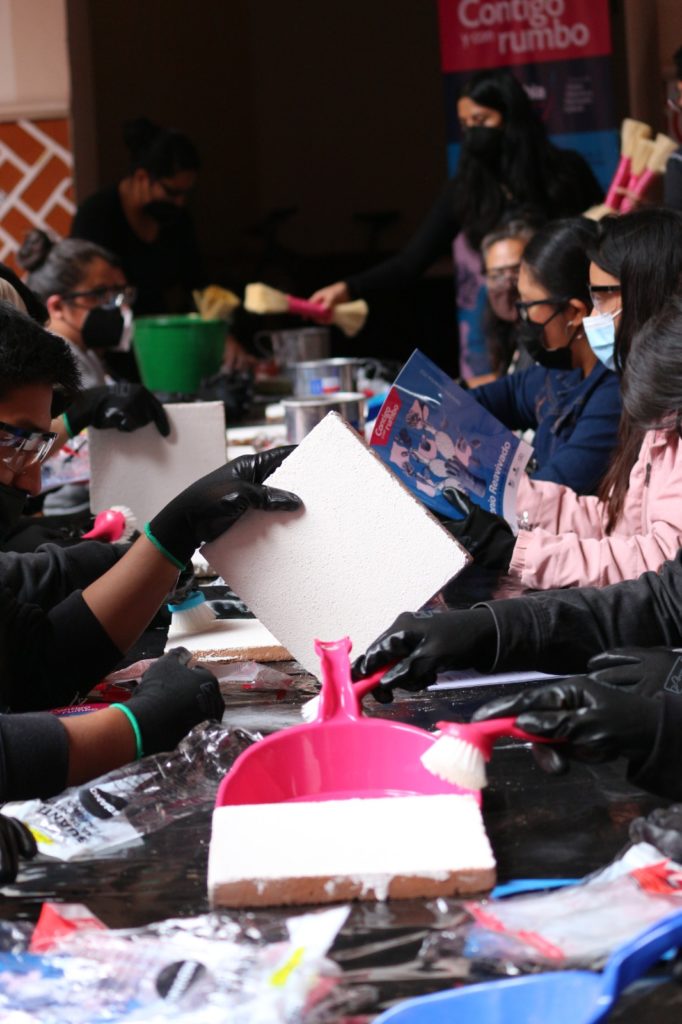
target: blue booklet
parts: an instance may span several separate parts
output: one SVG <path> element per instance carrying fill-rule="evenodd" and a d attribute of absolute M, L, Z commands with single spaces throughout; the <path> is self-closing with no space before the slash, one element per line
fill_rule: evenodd
<path fill-rule="evenodd" d="M 377 417 L 371 439 L 371 446 L 386 464 L 428 507 L 448 518 L 460 518 L 462 514 L 441 495 L 444 488 L 454 487 L 482 507 L 505 518 L 516 532 L 516 493 L 518 480 L 532 453 L 532 447 L 509 430 L 419 350 L 415 350 L 398 375 Z"/>

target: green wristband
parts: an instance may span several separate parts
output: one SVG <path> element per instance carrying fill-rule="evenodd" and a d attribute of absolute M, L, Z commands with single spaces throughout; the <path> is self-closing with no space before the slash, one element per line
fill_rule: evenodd
<path fill-rule="evenodd" d="M 131 710 L 123 704 L 119 703 L 114 703 L 109 706 L 122 711 L 128 719 L 135 735 L 136 747 L 136 760 L 143 758 L 143 750 L 142 737 L 138 722 L 135 716 Z"/>
<path fill-rule="evenodd" d="M 70 439 L 74 438 L 75 434 L 68 418 L 67 412 L 62 413 L 62 418 L 64 422 L 66 429 Z"/>
<path fill-rule="evenodd" d="M 144 534 L 163 556 L 167 558 L 170 562 L 180 570 L 184 570 L 186 563 L 182 562 L 178 559 L 162 545 L 152 533 L 149 521 L 144 526 Z"/>

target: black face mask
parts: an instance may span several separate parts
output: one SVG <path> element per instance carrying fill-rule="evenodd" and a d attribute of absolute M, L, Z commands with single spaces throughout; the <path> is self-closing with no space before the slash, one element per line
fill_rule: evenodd
<path fill-rule="evenodd" d="M 549 350 L 544 347 L 543 342 L 545 325 L 527 321 L 520 324 L 518 337 L 521 344 L 535 362 L 548 369 L 557 370 L 572 370 L 571 344 L 572 338 L 567 345 L 559 349 Z"/>
<path fill-rule="evenodd" d="M 5 539 L 17 525 L 22 514 L 27 496 L 26 492 L 9 485 L 0 484 L 0 540 Z"/>
<path fill-rule="evenodd" d="M 173 203 L 163 200 L 154 200 L 144 205 L 143 211 L 160 225 L 163 226 L 176 224 L 182 215 L 182 209 Z"/>
<path fill-rule="evenodd" d="M 502 154 L 503 131 L 500 127 L 474 126 L 465 130 L 462 143 L 464 152 L 492 169 L 498 165 Z"/>
<path fill-rule="evenodd" d="M 81 331 L 82 340 L 87 348 L 105 349 L 118 347 L 123 337 L 125 326 L 124 318 L 119 308 L 113 307 L 95 307 L 89 311 L 82 326 Z"/>

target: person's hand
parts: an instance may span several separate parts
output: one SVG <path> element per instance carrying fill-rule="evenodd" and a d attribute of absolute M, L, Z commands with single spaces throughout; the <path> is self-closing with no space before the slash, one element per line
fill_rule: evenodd
<path fill-rule="evenodd" d="M 368 647 L 367 651 L 354 662 L 352 669 L 353 678 L 357 679 L 372 675 L 383 667 L 398 662 L 386 672 L 374 694 L 381 703 L 391 702 L 393 688 L 397 686 L 410 691 L 422 690 L 435 682 L 438 672 L 448 668 L 489 668 L 494 663 L 497 638 L 495 622 L 487 608 L 476 608 L 471 610 L 457 611 L 404 613 Z"/>
<path fill-rule="evenodd" d="M 160 434 L 164 437 L 169 436 L 170 428 L 164 407 L 152 393 L 141 384 L 119 382 L 113 385 L 90 388 L 83 391 L 67 409 L 63 415 L 70 434 L 74 436 L 86 427 L 91 426 L 101 429 L 113 428 L 123 432 L 132 432 L 154 421 Z"/>
<path fill-rule="evenodd" d="M 630 838 L 634 843 L 646 842 L 656 847 L 663 855 L 672 859 L 678 863 L 682 861 L 682 805 L 675 804 L 665 808 L 655 808 L 646 818 L 638 818 L 631 822 L 629 829 Z"/>
<path fill-rule="evenodd" d="M 644 648 L 640 647 L 625 647 L 610 650 L 596 655 L 589 660 L 588 665 L 590 678 L 608 685 L 626 688 L 644 696 L 653 697 L 660 696 L 663 691 L 678 695 L 682 695 L 682 653 L 661 647 Z"/>
<path fill-rule="evenodd" d="M 258 361 L 256 357 L 250 354 L 241 344 L 237 339 L 230 335 L 226 340 L 223 358 L 222 371 L 227 372 L 246 370 L 255 366 Z"/>
<path fill-rule="evenodd" d="M 225 707 L 217 680 L 211 672 L 201 667 L 190 668 L 187 664 L 191 656 L 188 651 L 180 647 L 160 658 L 145 672 L 137 689 L 125 706 L 133 714 L 139 726 L 142 742 L 142 753 L 147 755 L 173 749 L 177 744 L 193 727 L 206 720 L 220 721 Z"/>
<path fill-rule="evenodd" d="M 477 721 L 514 716 L 516 726 L 532 735 L 560 742 L 549 748 L 537 747 L 536 753 L 541 766 L 554 774 L 566 769 L 566 757 L 593 763 L 611 760 L 623 755 L 633 761 L 645 758 L 654 745 L 662 706 L 660 702 L 633 692 L 606 685 L 584 676 L 576 676 L 488 702 L 474 713 L 472 720 Z M 547 748 L 551 755 L 545 758 L 541 752 Z"/>
<path fill-rule="evenodd" d="M 145 527 L 145 533 L 159 549 L 180 567 L 186 565 L 194 552 L 202 543 L 213 540 L 228 529 L 250 508 L 277 512 L 298 510 L 303 502 L 290 492 L 264 486 L 263 482 L 293 450 L 292 446 L 273 449 L 253 455 L 241 456 L 200 479 L 183 491 L 159 512 Z"/>
<path fill-rule="evenodd" d="M 514 534 L 505 519 L 487 511 L 470 500 L 467 495 L 453 487 L 444 487 L 442 493 L 443 497 L 465 518 L 444 521 L 443 525 L 465 548 L 472 556 L 476 565 L 486 568 L 508 572 L 515 544 Z"/>
<path fill-rule="evenodd" d="M 350 297 L 349 291 L 345 282 L 341 281 L 318 290 L 311 295 L 309 301 L 319 304 L 327 314 L 337 305 L 349 301 Z"/>
<path fill-rule="evenodd" d="M 37 846 L 35 838 L 28 828 L 19 820 L 8 815 L 0 814 L 0 885 L 5 885 L 16 880 L 18 872 L 20 859 L 33 859 L 37 853 Z"/>

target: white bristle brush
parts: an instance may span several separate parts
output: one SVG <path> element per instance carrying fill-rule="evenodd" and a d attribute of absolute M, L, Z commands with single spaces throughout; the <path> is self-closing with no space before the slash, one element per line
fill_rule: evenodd
<path fill-rule="evenodd" d="M 486 764 L 490 759 L 495 741 L 502 736 L 509 736 L 533 743 L 558 742 L 554 739 L 535 736 L 517 727 L 513 716 L 471 723 L 437 722 L 438 738 L 419 759 L 424 767 L 439 778 L 465 789 L 480 790 L 487 785 Z"/>
<path fill-rule="evenodd" d="M 204 595 L 197 587 L 183 596 L 168 602 L 167 607 L 172 616 L 168 634 L 169 639 L 182 635 L 189 635 L 204 632 L 217 617 L 216 612 L 209 606 Z"/>
<path fill-rule="evenodd" d="M 337 325 L 347 336 L 351 337 L 358 333 L 366 321 L 369 310 L 366 302 L 362 300 L 339 304 L 330 310 L 325 309 L 322 305 L 292 296 L 259 282 L 247 285 L 245 291 L 244 307 L 247 311 L 258 314 L 292 313 L 322 322 L 331 322 Z"/>
<path fill-rule="evenodd" d="M 132 536 L 136 529 L 136 518 L 133 512 L 127 506 L 113 506 L 97 514 L 92 529 L 81 536 L 83 540 L 90 539 L 108 542 L 126 541 Z"/>

